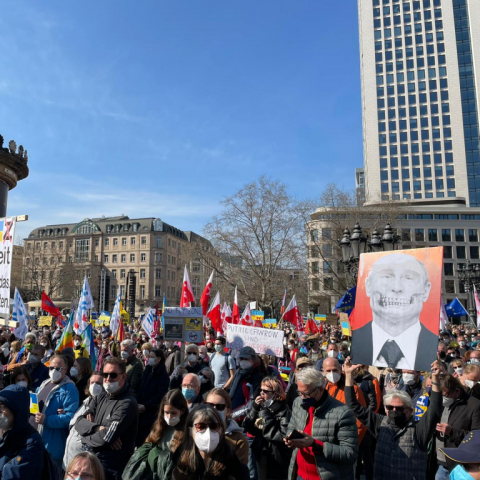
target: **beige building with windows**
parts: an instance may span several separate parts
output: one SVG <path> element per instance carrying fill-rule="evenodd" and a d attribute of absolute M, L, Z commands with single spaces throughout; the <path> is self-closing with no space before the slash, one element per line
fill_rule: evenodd
<path fill-rule="evenodd" d="M 186 263 L 197 301 L 211 272 L 197 254 L 199 247 L 213 257 L 217 254 L 208 240 L 195 233 L 182 231 L 156 218 L 131 219 L 127 216 L 85 219 L 77 223 L 45 226 L 33 230 L 25 241 L 23 261 L 23 290 L 38 298 L 43 289 L 53 300 L 76 301 L 85 274 L 88 278 L 97 309 L 102 307 L 99 303 L 101 286 L 105 285 L 104 309 L 112 311 L 119 285 L 125 299 L 128 272 L 134 272 L 136 277 L 135 302 L 135 315 L 140 315 L 150 306 L 161 305 L 165 294 L 168 305 L 179 305 L 184 267 Z M 105 270 L 106 282 L 100 281 L 101 271 Z"/>

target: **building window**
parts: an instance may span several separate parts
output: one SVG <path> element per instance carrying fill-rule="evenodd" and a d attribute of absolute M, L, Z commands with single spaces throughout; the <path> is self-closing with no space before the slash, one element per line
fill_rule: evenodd
<path fill-rule="evenodd" d="M 455 293 L 455 281 L 453 280 L 445 280 L 445 289 L 446 293 Z"/>
<path fill-rule="evenodd" d="M 125 285 L 120 285 L 120 296 L 123 297 L 124 297 L 125 293 Z"/>
<path fill-rule="evenodd" d="M 428 236 L 429 242 L 437 242 L 438 240 L 438 238 L 437 229 L 428 229 Z"/>
<path fill-rule="evenodd" d="M 146 270 L 144 269 L 140 269 L 140 277 L 141 279 L 145 279 L 146 277 Z"/>
<path fill-rule="evenodd" d="M 133 262 L 131 263 L 135 262 L 135 254 L 130 254 L 130 262 Z"/>
<path fill-rule="evenodd" d="M 99 239 L 97 238 L 95 238 L 95 247 L 98 247 L 99 245 Z"/>
<path fill-rule="evenodd" d="M 423 242 L 425 240 L 424 235 L 424 229 L 415 229 L 415 241 L 419 242 Z"/>
<path fill-rule="evenodd" d="M 141 253 L 141 262 L 146 262 L 146 253 Z"/>
<path fill-rule="evenodd" d="M 469 234 L 469 241 L 472 242 L 478 242 L 478 230 L 476 229 L 470 229 L 468 230 Z"/>
<path fill-rule="evenodd" d="M 320 286 L 319 281 L 318 279 L 313 279 L 311 284 L 312 286 L 312 291 L 318 291 L 320 290 Z"/>
<path fill-rule="evenodd" d="M 451 276 L 454 275 L 453 263 L 444 263 L 444 274 L 447 275 Z"/>
<path fill-rule="evenodd" d="M 117 263 L 117 254 L 113 254 L 115 255 L 112 255 L 112 261 L 113 263 Z"/>
<path fill-rule="evenodd" d="M 142 245 L 146 245 L 147 243 L 147 237 L 145 236 L 141 236 L 141 243 Z"/>
<path fill-rule="evenodd" d="M 133 247 L 136 243 L 136 239 L 135 237 L 131 237 L 130 242 L 130 243 Z"/>
<path fill-rule="evenodd" d="M 118 238 L 113 238 L 113 246 L 117 246 L 118 244 Z"/>
<path fill-rule="evenodd" d="M 464 242 L 465 240 L 464 229 L 455 229 L 455 240 L 458 242 Z"/>
<path fill-rule="evenodd" d="M 121 263 L 126 263 L 126 254 L 121 254 Z"/>
<path fill-rule="evenodd" d="M 410 229 L 402 229 L 401 232 L 401 238 L 402 242 L 407 242 L 411 241 L 411 238 Z"/>
<path fill-rule="evenodd" d="M 155 272 L 155 278 L 157 279 L 161 279 L 161 274 L 162 270 L 160 269 L 156 269 Z"/>
<path fill-rule="evenodd" d="M 479 258 L 479 247 L 477 246 L 470 246 L 470 259 L 474 260 L 478 260 Z"/>
<path fill-rule="evenodd" d="M 452 249 L 453 251 L 452 246 L 444 246 L 443 249 L 443 258 L 446 259 L 451 259 L 453 258 Z"/>
<path fill-rule="evenodd" d="M 83 239 L 81 240 L 76 240 L 75 253 L 75 262 L 85 262 L 89 260 L 89 250 L 90 240 L 88 239 Z"/>
<path fill-rule="evenodd" d="M 317 242 L 318 240 L 318 229 L 316 229 L 311 231 L 310 232 L 310 238 L 312 242 Z"/>
<path fill-rule="evenodd" d="M 118 278 L 117 277 L 117 271 L 118 270 L 115 269 L 111 270 L 113 280 L 114 279 Z"/>
<path fill-rule="evenodd" d="M 140 299 L 144 299 L 145 297 L 145 287 L 146 286 L 142 285 L 140 287 L 140 293 L 139 297 Z"/>
<path fill-rule="evenodd" d="M 332 229 L 330 228 L 323 228 L 322 231 L 322 239 L 330 240 L 332 237 Z"/>
<path fill-rule="evenodd" d="M 331 263 L 327 261 L 323 261 L 323 273 L 325 274 L 329 274 L 333 273 Z"/>
<path fill-rule="evenodd" d="M 95 253 L 94 259 L 95 263 L 98 263 L 99 259 L 99 256 L 96 254 Z M 60 256 L 59 258 L 61 258 Z"/>
<path fill-rule="evenodd" d="M 127 244 L 127 238 L 122 238 L 122 246 L 126 246 Z"/>
<path fill-rule="evenodd" d="M 109 238 L 105 238 L 104 240 L 104 244 L 105 246 L 109 246 Z"/>
<path fill-rule="evenodd" d="M 466 257 L 466 247 L 464 246 L 457 246 L 456 249 L 456 253 L 457 259 L 465 259 Z"/>
<path fill-rule="evenodd" d="M 449 229 L 442 229 L 442 241 L 445 242 L 451 242 L 451 230 Z"/>
<path fill-rule="evenodd" d="M 326 258 L 328 258 L 332 256 L 332 245 L 328 244 L 323 244 L 322 247 L 323 256 Z"/>
<path fill-rule="evenodd" d="M 120 277 L 121 279 L 125 279 L 126 275 L 126 271 L 125 269 L 121 269 L 120 272 Z"/>
<path fill-rule="evenodd" d="M 328 291 L 329 290 L 333 290 L 333 278 L 324 278 L 324 290 Z"/>
<path fill-rule="evenodd" d="M 157 298 L 161 297 L 161 286 L 159 285 L 155 285 L 155 297 L 157 297 Z"/>
<path fill-rule="evenodd" d="M 162 253 L 158 252 L 155 252 L 155 262 L 162 262 Z"/>
<path fill-rule="evenodd" d="M 157 237 L 156 240 L 156 244 L 157 248 L 162 248 L 162 237 Z"/>

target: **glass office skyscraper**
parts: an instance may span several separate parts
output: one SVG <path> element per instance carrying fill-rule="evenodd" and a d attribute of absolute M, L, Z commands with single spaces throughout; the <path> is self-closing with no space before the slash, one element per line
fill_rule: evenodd
<path fill-rule="evenodd" d="M 409 200 L 445 202 L 461 202 L 458 197 L 464 197 L 467 206 L 480 206 L 480 155 L 479 142 L 480 58 L 480 0 L 359 0 L 360 45 L 361 55 L 366 203 L 390 200 Z"/>

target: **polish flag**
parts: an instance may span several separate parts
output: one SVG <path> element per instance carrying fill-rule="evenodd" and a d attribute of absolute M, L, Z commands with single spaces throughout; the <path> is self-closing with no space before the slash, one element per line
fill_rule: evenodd
<path fill-rule="evenodd" d="M 248 302 L 243 313 L 240 319 L 240 324 L 246 326 L 252 326 L 253 324 L 251 316 L 250 306 Z"/>
<path fill-rule="evenodd" d="M 203 316 L 207 315 L 209 300 L 210 302 L 211 291 L 213 280 L 214 271 L 213 270 L 208 280 L 200 300 L 200 302 L 202 306 L 203 312 Z"/>
<path fill-rule="evenodd" d="M 223 307 L 221 319 L 222 319 L 222 325 L 223 331 L 226 335 L 227 325 L 228 323 L 232 324 L 232 312 L 228 304 L 225 302 Z"/>
<path fill-rule="evenodd" d="M 235 287 L 234 302 L 233 304 L 232 321 L 233 324 L 239 324 L 240 322 L 240 318 L 238 302 L 237 295 L 237 287 Z"/>
<path fill-rule="evenodd" d="M 195 301 L 195 300 L 188 273 L 186 264 L 185 264 L 183 283 L 181 295 L 180 307 L 190 307 L 190 303 Z"/>
<path fill-rule="evenodd" d="M 294 294 L 284 313 L 283 318 L 286 321 L 290 323 L 299 331 L 303 330 L 303 323 L 297 304 L 295 295 Z"/>
<path fill-rule="evenodd" d="M 210 308 L 207 313 L 207 317 L 210 319 L 212 326 L 216 332 L 222 332 L 221 314 L 220 295 L 218 291 Z"/>

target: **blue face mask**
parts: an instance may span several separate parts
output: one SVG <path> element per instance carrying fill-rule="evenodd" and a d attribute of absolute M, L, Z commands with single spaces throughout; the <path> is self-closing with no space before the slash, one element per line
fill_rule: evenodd
<path fill-rule="evenodd" d="M 449 478 L 451 480 L 472 480 L 473 478 L 465 469 L 462 465 L 457 465 L 451 472 Z"/>
<path fill-rule="evenodd" d="M 186 400 L 190 400 L 194 398 L 196 395 L 195 390 L 193 389 L 186 388 L 182 388 L 182 393 L 184 397 Z"/>

